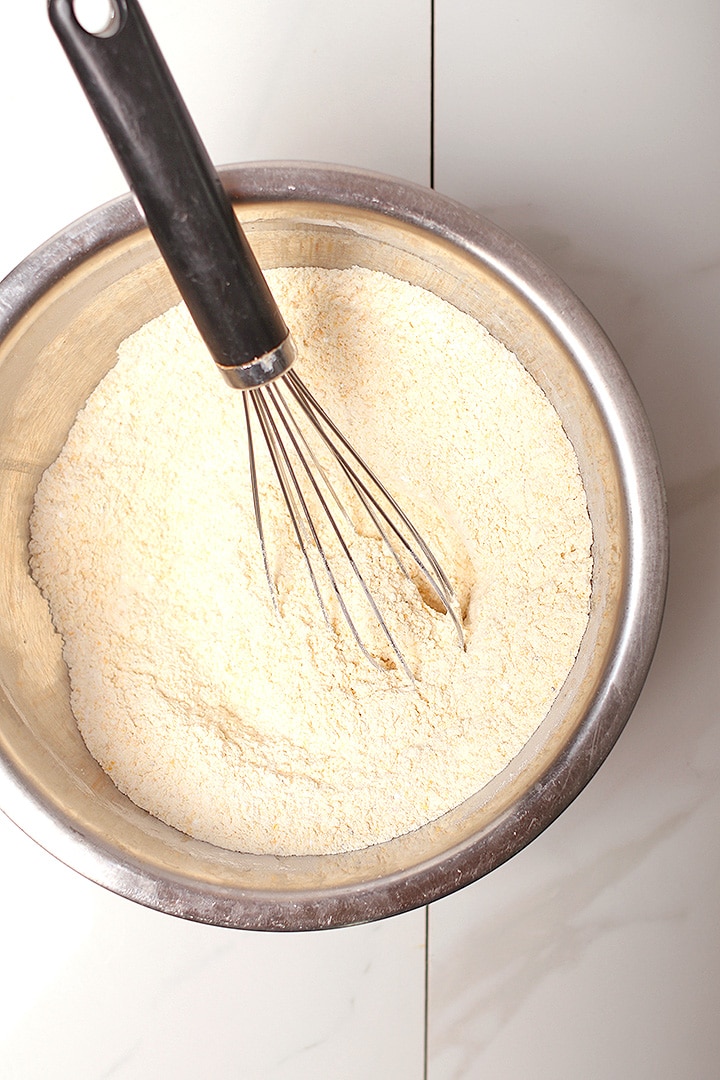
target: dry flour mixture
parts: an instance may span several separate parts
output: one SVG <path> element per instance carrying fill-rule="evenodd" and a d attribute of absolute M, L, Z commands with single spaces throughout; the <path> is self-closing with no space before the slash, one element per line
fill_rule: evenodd
<path fill-rule="evenodd" d="M 340 852 L 393 838 L 436 818 L 478 790 L 513 758 L 543 719 L 574 660 L 588 617 L 591 571 L 591 529 L 576 460 L 556 413 L 517 360 L 476 322 L 427 292 L 376 271 L 275 269 L 267 277 L 299 347 L 298 369 L 341 429 L 408 509 L 453 579 L 465 620 L 466 651 L 459 649 L 451 622 L 388 572 L 384 552 L 370 552 L 371 585 L 384 604 L 417 681 L 414 690 L 399 670 L 378 673 L 355 647 L 342 620 L 328 630 L 308 580 L 274 488 L 262 477 L 264 510 L 276 537 L 270 557 L 280 603 L 279 618 L 270 604 L 252 511 L 241 392 L 226 387 L 182 306 L 169 311 L 122 343 L 117 364 L 90 396 L 58 458 L 41 479 L 31 520 L 31 567 L 64 643 L 75 717 L 90 751 L 123 792 L 152 814 L 187 833 L 231 849 L 283 855 Z"/>

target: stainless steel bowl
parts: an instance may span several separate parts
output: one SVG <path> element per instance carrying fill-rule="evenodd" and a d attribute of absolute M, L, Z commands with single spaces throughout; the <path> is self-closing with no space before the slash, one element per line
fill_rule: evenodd
<path fill-rule="evenodd" d="M 556 407 L 578 456 L 594 531 L 594 575 L 590 621 L 577 660 L 550 713 L 524 749 L 496 779 L 443 818 L 388 843 L 341 855 L 286 858 L 233 853 L 190 838 L 151 817 L 120 794 L 86 750 L 70 711 L 67 673 L 46 606 L 28 575 L 28 523 L 34 491 L 44 469 L 58 454 L 79 407 L 113 363 L 120 340 L 178 300 L 173 285 L 128 195 L 68 227 L 27 259 L 0 286 L 0 717 L 0 806 L 20 827 L 63 862 L 118 894 L 176 916 L 232 927 L 281 930 L 315 929 L 378 919 L 430 902 L 482 876 L 518 852 L 566 808 L 603 762 L 629 717 L 646 677 L 660 628 L 666 585 L 668 544 L 664 492 L 654 443 L 639 399 L 612 346 L 582 304 L 548 268 L 491 223 L 428 190 L 357 170 L 293 164 L 232 167 L 222 174 L 262 265 L 366 266 L 386 271 L 429 289 L 480 320 L 517 355 Z"/>

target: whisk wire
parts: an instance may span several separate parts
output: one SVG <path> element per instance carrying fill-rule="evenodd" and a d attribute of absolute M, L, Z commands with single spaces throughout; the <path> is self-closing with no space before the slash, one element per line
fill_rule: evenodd
<path fill-rule="evenodd" d="M 257 476 L 257 471 L 250 411 L 250 394 L 242 394 L 246 424 L 249 470 L 254 514 L 266 578 L 268 583 L 274 612 L 279 615 L 279 608 L 276 588 L 270 571 L 261 510 Z"/>
<path fill-rule="evenodd" d="M 410 576 L 393 542 L 379 519 L 378 514 L 418 568 L 453 621 L 461 646 L 463 642 L 463 629 L 454 607 L 454 591 L 448 578 L 426 541 L 393 496 L 376 476 L 294 371 L 289 371 L 283 378 L 311 423 L 340 466 L 365 508 L 376 529 L 406 577 Z M 407 531 L 426 561 L 422 559 L 398 526 L 347 459 L 346 454 L 350 456 L 376 491 L 382 496 Z M 327 431 L 341 444 L 345 454 L 341 452 Z"/>
<path fill-rule="evenodd" d="M 291 522 L 325 621 L 329 623 L 329 618 L 306 545 L 306 532 L 314 528 L 297 483 L 297 479 L 290 463 L 279 433 L 267 406 L 264 395 L 265 391 L 261 389 L 247 392 L 244 396 L 252 402 L 270 457 Z M 269 569 L 267 557 L 265 563 L 266 576 L 272 593 L 277 596 L 276 588 Z M 258 489 L 256 469 L 251 480 L 254 496 Z M 259 513 L 259 491 L 256 518 Z M 261 545 L 264 545 L 264 538 L 261 532 Z"/>
<path fill-rule="evenodd" d="M 310 444 L 291 408 L 287 405 L 280 386 L 276 383 L 274 387 L 277 399 L 282 405 L 286 422 L 292 425 L 297 441 L 302 446 L 307 458 L 312 464 L 316 475 L 321 477 L 328 492 L 331 496 L 340 513 L 350 528 L 354 528 L 352 520 L 345 505 L 335 489 L 327 470 Z M 303 413 L 307 415 L 303 404 Z M 313 422 L 313 427 L 317 430 L 316 426 Z"/>
<path fill-rule="evenodd" d="M 318 486 L 309 463 L 303 453 L 300 441 L 295 438 L 276 390 L 267 387 L 246 393 L 251 399 L 295 534 L 304 561 L 325 622 L 332 626 L 310 555 L 310 547 L 317 551 L 331 588 L 353 637 L 363 654 L 374 667 L 382 669 L 378 661 L 367 648 L 351 616 L 319 535 L 299 478 L 277 424 L 268 406 L 268 400 L 272 403 L 306 475 L 310 480 L 326 516 L 331 523 L 364 592 L 399 661 L 409 678 L 413 677 L 347 547 Z M 276 589 L 270 575 L 269 564 L 266 558 L 265 568 L 272 594 L 276 595 Z M 255 469 L 255 478 L 252 482 L 257 489 L 257 477 Z M 261 533 L 261 546 L 264 541 Z"/>
<path fill-rule="evenodd" d="M 265 388 L 265 392 L 286 432 L 302 470 L 350 566 L 363 594 L 400 665 L 410 680 L 414 681 L 413 675 L 356 561 L 318 482 L 317 475 L 311 466 L 303 447 L 307 447 L 307 441 L 302 435 L 298 438 L 295 431 L 296 422 L 287 405 L 279 385 L 285 379 L 279 379 Z M 299 480 L 283 440 L 278 439 L 284 466 L 288 471 L 305 521 L 309 528 L 314 548 L 318 551 L 333 592 L 340 606 L 343 615 L 357 643 L 366 657 L 377 667 L 381 666 L 365 645 L 349 611 L 320 537 Z M 296 529 L 307 565 L 311 560 Z M 328 483 L 325 470 L 321 470 L 320 476 Z M 328 485 L 335 499 L 339 502 L 332 486 Z M 288 508 L 292 515 L 293 508 L 288 504 Z M 322 606 L 328 623 L 326 609 Z M 312 453 L 312 461 L 317 460 Z"/>

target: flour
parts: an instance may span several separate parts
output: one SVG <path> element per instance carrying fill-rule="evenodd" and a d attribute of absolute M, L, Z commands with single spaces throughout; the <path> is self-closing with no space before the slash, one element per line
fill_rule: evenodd
<path fill-rule="evenodd" d="M 150 813 L 191 835 L 231 849 L 284 855 L 340 852 L 391 839 L 436 818 L 477 791 L 515 756 L 542 721 L 570 669 L 587 622 L 591 574 L 591 529 L 577 462 L 555 411 L 519 362 L 474 320 L 423 290 L 380 273 L 356 269 L 278 269 L 267 276 L 299 349 L 298 371 L 345 434 L 416 519 L 453 581 L 465 622 L 465 649 L 460 649 L 450 618 L 426 605 L 372 541 L 363 541 L 370 584 L 383 603 L 417 682 L 414 689 L 397 668 L 378 673 L 356 648 L 342 619 L 324 624 L 279 498 L 261 461 L 260 478 L 280 615 L 271 605 L 252 513 L 242 395 L 224 385 L 182 305 L 148 324 L 121 345 L 118 361 L 81 410 L 61 453 L 41 479 L 31 520 L 31 568 L 61 636 L 71 681 L 71 705 L 86 746 L 122 791 Z M 370 620 L 360 628 L 379 655 L 383 647 Z"/>

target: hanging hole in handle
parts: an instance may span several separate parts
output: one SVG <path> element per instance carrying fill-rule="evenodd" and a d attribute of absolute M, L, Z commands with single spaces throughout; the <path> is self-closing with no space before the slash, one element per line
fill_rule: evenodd
<path fill-rule="evenodd" d="M 72 0 L 73 15 L 82 29 L 96 37 L 111 37 L 119 30 L 121 13 L 118 0 Z"/>

